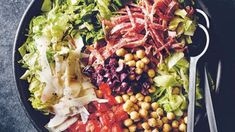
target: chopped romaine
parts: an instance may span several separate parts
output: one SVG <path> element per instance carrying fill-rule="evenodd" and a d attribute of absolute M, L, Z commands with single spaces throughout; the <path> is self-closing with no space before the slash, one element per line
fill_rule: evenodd
<path fill-rule="evenodd" d="M 158 87 L 156 91 L 152 96 L 161 106 L 163 106 L 164 110 L 168 112 L 174 112 L 177 116 L 181 116 L 183 112 L 187 107 L 188 103 L 186 99 L 188 91 L 189 83 L 188 76 L 189 62 L 185 59 L 184 54 L 183 52 L 179 52 L 173 54 L 167 58 L 166 57 L 165 61 L 158 66 L 158 75 L 154 78 L 155 86 Z M 203 98 L 200 90 L 199 87 L 199 80 L 197 77 L 196 98 L 197 101 Z M 173 92 L 176 87 L 180 91 L 176 94 Z"/>

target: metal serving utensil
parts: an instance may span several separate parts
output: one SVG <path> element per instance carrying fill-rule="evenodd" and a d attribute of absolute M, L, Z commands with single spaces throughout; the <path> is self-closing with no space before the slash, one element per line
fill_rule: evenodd
<path fill-rule="evenodd" d="M 206 67 L 204 67 L 205 77 L 205 103 L 207 115 L 209 124 L 210 131 L 213 132 L 218 132 L 216 121 L 214 110 L 212 101 L 212 97 L 211 96 L 209 83 L 208 78 L 207 71 Z"/>
<path fill-rule="evenodd" d="M 198 23 L 198 27 L 202 29 L 204 32 L 206 36 L 206 44 L 204 49 L 199 55 L 195 56 L 191 56 L 190 59 L 189 77 L 189 89 L 188 96 L 189 100 L 188 113 L 187 132 L 194 132 L 194 122 L 195 106 L 195 102 L 196 84 L 196 69 L 198 60 L 205 54 L 209 46 L 210 39 L 209 34 L 207 30 L 203 25 L 199 24 Z M 208 29 L 209 27 L 209 20 L 208 18 L 202 10 L 198 9 L 197 8 L 197 12 L 203 15 L 207 23 L 206 22 Z"/>

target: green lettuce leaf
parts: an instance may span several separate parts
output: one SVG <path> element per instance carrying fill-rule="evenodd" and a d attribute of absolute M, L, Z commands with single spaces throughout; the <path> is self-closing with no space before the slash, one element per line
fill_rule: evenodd
<path fill-rule="evenodd" d="M 174 77 L 175 76 L 169 75 L 162 75 L 158 76 L 154 78 L 154 82 L 156 83 L 156 86 L 161 87 L 168 87 L 166 88 L 174 86 L 178 83 L 177 82 Z"/>
<path fill-rule="evenodd" d="M 177 52 L 173 54 L 172 54 L 168 61 L 168 68 L 170 69 L 178 63 L 178 61 L 180 61 L 183 57 L 184 59 L 184 53 L 182 52 Z"/>
<path fill-rule="evenodd" d="M 185 18 L 187 14 L 186 10 L 184 9 L 177 9 L 174 14 L 181 17 L 181 18 Z"/>
<path fill-rule="evenodd" d="M 189 64 L 188 60 L 184 57 L 184 53 L 183 52 L 179 52 L 171 55 L 164 60 L 164 62 L 158 65 L 158 72 L 157 76 L 153 79 L 157 88 L 156 92 L 152 95 L 153 99 L 154 100 L 158 102 L 164 109 L 167 112 L 174 112 L 177 116 L 181 116 L 183 113 L 187 108 L 188 104 L 187 100 L 189 84 Z M 198 77 L 197 76 L 196 93 L 197 106 L 199 106 L 199 100 L 202 99 L 202 95 L 199 86 L 200 81 Z M 180 91 L 178 94 L 172 93 L 173 89 L 177 87 Z"/>
<path fill-rule="evenodd" d="M 51 3 L 52 5 L 51 0 L 44 0 L 43 4 L 42 5 L 41 9 L 43 12 L 47 12 L 51 10 Z"/>

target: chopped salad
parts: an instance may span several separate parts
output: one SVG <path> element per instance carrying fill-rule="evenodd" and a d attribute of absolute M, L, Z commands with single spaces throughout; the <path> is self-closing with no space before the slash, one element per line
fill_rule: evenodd
<path fill-rule="evenodd" d="M 194 1 L 174 0 L 44 0 L 41 8 L 42 14 L 33 18 L 30 23 L 27 41 L 18 49 L 22 57 L 19 61 L 26 70 L 21 79 L 28 80 L 29 86 L 28 88 L 31 95 L 29 99 L 34 109 L 41 111 L 47 116 L 49 114 L 53 116 L 45 127 L 50 131 L 57 132 L 63 131 L 74 132 L 105 132 L 152 131 L 156 132 L 161 131 L 186 131 L 187 119 L 188 93 L 189 83 L 188 76 L 189 64 L 187 56 L 188 53 L 187 46 L 192 43 L 192 38 L 197 26 L 195 11 L 193 7 Z M 198 78 L 196 94 L 197 101 L 202 98 Z"/>

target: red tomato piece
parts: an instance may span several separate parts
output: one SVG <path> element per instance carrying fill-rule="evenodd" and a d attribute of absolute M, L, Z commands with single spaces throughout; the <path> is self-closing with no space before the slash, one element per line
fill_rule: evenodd
<path fill-rule="evenodd" d="M 118 105 L 120 106 L 117 106 L 113 109 L 115 116 L 118 121 L 122 121 L 128 118 L 128 114 L 123 110 L 123 106 L 122 105 Z"/>
<path fill-rule="evenodd" d="M 85 132 L 86 130 L 86 124 L 84 124 L 80 121 L 78 121 L 76 122 L 68 128 L 69 132 L 80 132 L 78 131 Z"/>
<path fill-rule="evenodd" d="M 89 115 L 89 119 L 97 119 L 97 114 L 95 113 L 93 113 Z"/>
<path fill-rule="evenodd" d="M 104 97 L 108 100 L 108 104 L 112 105 L 116 105 L 117 103 L 115 99 L 112 95 L 105 95 Z"/>
<path fill-rule="evenodd" d="M 100 103 L 96 105 L 98 106 L 96 107 L 99 112 L 105 112 L 109 110 L 110 109 L 106 106 L 108 105 L 104 103 Z"/>
<path fill-rule="evenodd" d="M 104 95 L 111 95 L 111 90 L 108 84 L 104 83 L 102 83 L 99 87 L 99 88 L 103 94 Z"/>
<path fill-rule="evenodd" d="M 122 132 L 122 129 L 120 125 L 115 123 L 114 125 L 113 123 L 112 130 L 110 131 L 115 132 Z"/>
<path fill-rule="evenodd" d="M 100 132 L 101 126 L 100 128 L 100 123 L 96 120 L 89 120 L 86 125 L 86 127 L 85 131 L 88 132 Z"/>
<path fill-rule="evenodd" d="M 108 111 L 104 113 L 99 117 L 101 118 L 99 118 L 102 125 L 103 126 L 111 126 L 114 122 L 115 124 L 115 116 L 113 112 L 112 111 Z"/>
<path fill-rule="evenodd" d="M 110 128 L 108 126 L 104 126 L 101 128 L 101 132 L 110 132 Z"/>

